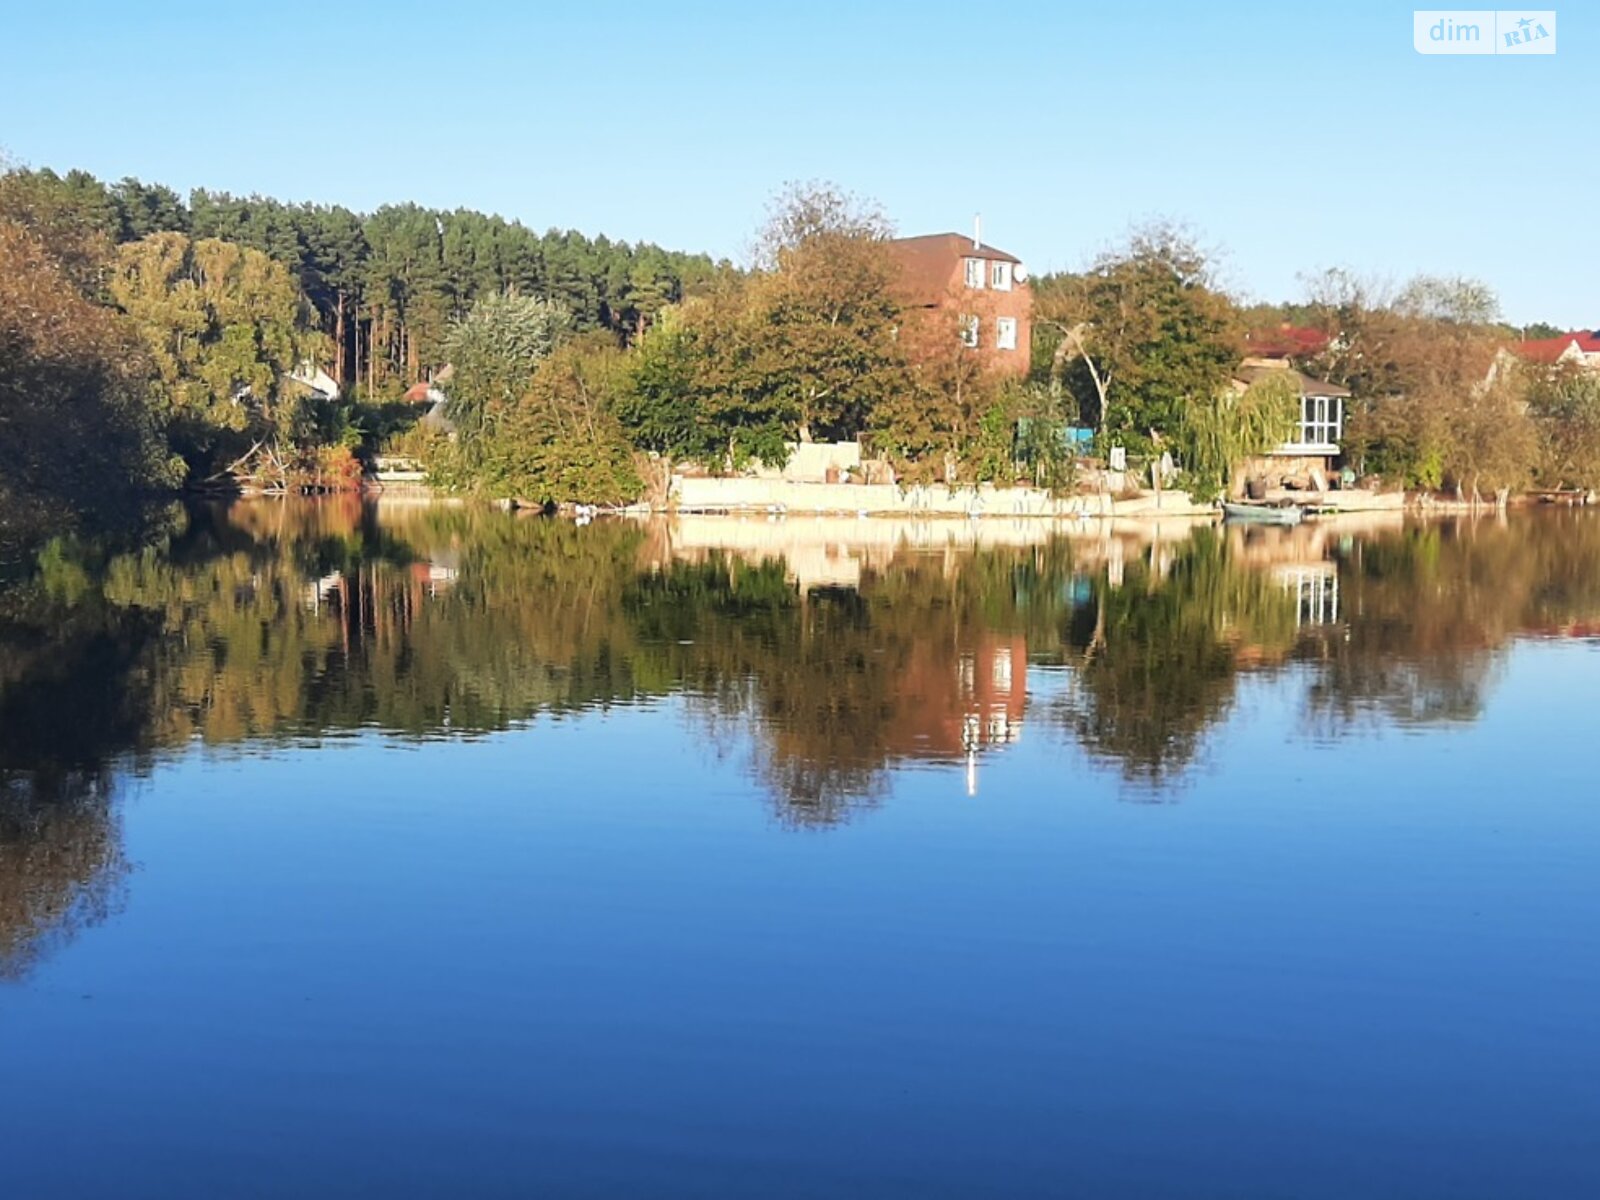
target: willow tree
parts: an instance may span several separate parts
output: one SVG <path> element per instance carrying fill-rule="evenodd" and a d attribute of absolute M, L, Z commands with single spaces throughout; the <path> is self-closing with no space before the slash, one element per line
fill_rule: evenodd
<path fill-rule="evenodd" d="M 1268 374 L 1241 391 L 1231 387 L 1217 389 L 1209 399 L 1193 403 L 1185 410 L 1179 440 L 1181 460 L 1192 493 L 1197 499 L 1212 500 L 1225 492 L 1237 468 L 1246 460 L 1260 456 L 1293 438 L 1299 417 L 1301 394 L 1297 376 L 1288 370 Z"/>
<path fill-rule="evenodd" d="M 319 349 L 310 308 L 286 267 L 261 252 L 216 239 L 192 240 L 180 233 L 165 231 L 119 247 L 109 287 L 112 298 L 135 322 L 154 368 L 155 385 L 174 445 L 195 471 L 204 472 L 232 460 L 235 467 L 267 465 L 281 473 L 287 446 L 292 442 L 300 415 L 299 388 L 289 377 L 296 366 Z"/>
<path fill-rule="evenodd" d="M 490 296 L 478 302 L 464 319 L 452 324 L 444 345 L 453 369 L 448 388 L 448 412 L 467 447 L 492 436 L 495 429 L 527 391 L 539 363 L 552 352 L 571 328 L 571 316 L 564 308 L 542 299 L 514 296 Z"/>
<path fill-rule="evenodd" d="M 464 439 L 440 457 L 443 470 L 435 472 L 446 482 L 485 494 L 547 504 L 571 502 L 617 504 L 637 499 L 644 486 L 633 464 L 632 449 L 615 413 L 615 401 L 624 380 L 622 354 L 610 333 L 596 331 L 558 347 L 540 362 L 516 398 L 500 407 L 489 434 L 469 444 L 470 456 L 461 462 Z"/>

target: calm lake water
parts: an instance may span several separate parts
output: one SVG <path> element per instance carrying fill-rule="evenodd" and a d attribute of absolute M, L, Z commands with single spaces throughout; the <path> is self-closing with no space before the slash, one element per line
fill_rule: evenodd
<path fill-rule="evenodd" d="M 0 1172 L 6 1197 L 598 1196 L 1585 1197 L 1600 1191 L 1600 517 L 1550 512 L 1494 521 L 1241 530 L 787 519 L 575 524 L 454 508 L 370 506 L 343 500 L 192 510 L 144 550 L 61 543 L 0 588 Z"/>

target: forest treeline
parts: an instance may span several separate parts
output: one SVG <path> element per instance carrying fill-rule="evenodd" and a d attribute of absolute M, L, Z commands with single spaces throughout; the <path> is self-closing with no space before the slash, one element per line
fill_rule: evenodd
<path fill-rule="evenodd" d="M 452 331 L 482 300 L 527 296 L 560 311 L 565 333 L 597 332 L 621 346 L 636 338 L 650 317 L 729 269 L 708 257 L 557 230 L 540 233 L 497 216 L 393 204 L 363 215 L 344 208 L 196 190 L 185 199 L 168 187 L 128 179 L 109 185 L 84 172 L 15 169 L 0 176 L 0 479 L 0 525 L 14 534 L 56 521 L 123 511 L 131 496 L 217 480 L 231 471 L 283 481 L 339 483 L 360 471 L 355 457 L 416 417 L 395 403 L 407 387 L 443 366 Z M 340 393 L 332 404 L 293 378 L 304 366 L 326 370 Z"/>
<path fill-rule="evenodd" d="M 1470 279 L 1423 277 L 1393 288 L 1337 270 L 1308 279 L 1308 296 L 1297 304 L 1243 306 L 1219 284 L 1216 261 L 1184 229 L 1159 223 L 1137 229 L 1082 270 L 1035 281 L 1033 360 L 1026 378 L 1002 373 L 962 343 L 959 312 L 908 298 L 890 243 L 893 226 L 880 208 L 823 184 L 791 185 L 776 195 L 747 267 L 569 232 L 540 234 L 497 217 L 395 204 L 369 213 L 196 191 L 188 197 L 131 179 L 109 186 L 83 173 L 13 170 L 0 178 L 0 535 L 13 539 L 57 521 L 127 510 L 130 498 L 183 486 L 351 487 L 382 451 L 419 460 L 441 487 L 542 502 L 636 500 L 682 462 L 714 471 L 785 460 L 795 442 L 858 438 L 901 479 L 1072 485 L 1077 461 L 1067 427 L 1092 429 L 1098 451 L 1124 445 L 1139 459 L 1171 455 L 1183 486 L 1204 498 L 1221 492 L 1240 463 L 1294 434 L 1298 389 L 1286 372 L 1238 387 L 1238 364 L 1277 329 L 1310 331 L 1293 364 L 1352 390 L 1343 437 L 1348 465 L 1395 486 L 1506 494 L 1525 485 L 1600 487 L 1600 373 L 1524 360 L 1490 290 Z M 403 398 L 418 383 L 444 389 L 438 413 Z"/>
<path fill-rule="evenodd" d="M 367 215 L 336 205 L 286 202 L 257 195 L 245 197 L 198 189 L 185 199 L 170 188 L 129 178 L 109 185 L 82 171 L 18 170 L 6 180 L 12 218 L 24 212 L 36 221 L 65 222 L 118 246 L 165 232 L 228 242 L 263 253 L 284 266 L 312 311 L 314 329 L 326 338 L 321 362 L 340 385 L 376 390 L 415 382 L 440 363 L 449 327 L 484 297 L 517 294 L 547 299 L 569 314 L 574 330 L 635 331 L 658 310 L 708 281 L 719 268 L 710 257 L 553 229 L 540 233 L 496 215 L 467 210 L 432 210 L 411 203 L 386 205 Z"/>

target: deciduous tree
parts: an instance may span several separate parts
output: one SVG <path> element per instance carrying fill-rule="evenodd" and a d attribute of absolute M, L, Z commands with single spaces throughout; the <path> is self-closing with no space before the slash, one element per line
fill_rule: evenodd
<path fill-rule="evenodd" d="M 750 292 L 757 371 L 763 376 L 762 388 L 785 414 L 799 441 L 849 439 L 868 426 L 874 406 L 905 384 L 903 358 L 896 340 L 902 310 L 896 298 L 897 268 L 886 243 L 893 229 L 877 207 L 824 184 L 791 184 L 777 196 L 757 244 L 757 259 L 763 270 Z"/>
<path fill-rule="evenodd" d="M 194 468 L 204 471 L 222 465 L 217 458 L 254 443 L 260 448 L 281 450 L 294 436 L 299 407 L 290 373 L 317 350 L 311 310 L 287 269 L 261 252 L 213 238 L 192 241 L 181 233 L 160 233 L 120 247 L 109 287 L 113 298 L 138 329 L 155 370 L 156 385 L 175 445 Z"/>
<path fill-rule="evenodd" d="M 1600 489 L 1600 374 L 1577 366 L 1564 366 L 1536 373 L 1530 387 L 1529 412 L 1538 428 L 1540 447 L 1538 473 L 1541 482 L 1548 487 L 1575 487 L 1591 490 Z"/>
<path fill-rule="evenodd" d="M 1049 368 L 1052 379 L 1062 381 L 1077 397 L 1083 418 L 1096 424 L 1107 437 L 1126 444 L 1145 444 L 1152 432 L 1173 435 L 1182 423 L 1187 404 L 1209 401 L 1226 382 L 1237 357 L 1239 326 L 1232 303 L 1217 285 L 1212 260 L 1182 227 L 1161 223 L 1135 229 L 1125 244 L 1100 256 L 1085 274 L 1042 280 L 1036 291 L 1036 323 L 1054 331 L 1057 348 Z"/>
<path fill-rule="evenodd" d="M 69 526 L 82 516 L 111 521 L 126 511 L 141 495 L 176 484 L 177 474 L 161 440 L 160 429 L 148 402 L 148 364 L 134 330 L 115 313 L 85 297 L 69 269 L 51 259 L 43 240 L 18 224 L 0 219 L 0 541 L 24 540 L 47 528 Z"/>

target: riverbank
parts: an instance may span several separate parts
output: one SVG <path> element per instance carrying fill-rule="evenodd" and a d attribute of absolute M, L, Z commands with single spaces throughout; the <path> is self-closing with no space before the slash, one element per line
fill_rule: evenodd
<path fill-rule="evenodd" d="M 1213 506 L 1199 504 L 1185 491 L 1167 491 L 1118 497 L 1110 494 L 1058 495 L 1039 488 L 1000 488 L 987 483 L 973 486 L 815 483 L 772 478 L 732 477 L 715 478 L 674 476 L 667 493 L 667 507 L 690 513 L 749 512 L 779 511 L 812 514 L 852 514 L 900 516 L 1119 517 L 1142 515 L 1205 515 L 1214 511 Z"/>
<path fill-rule="evenodd" d="M 1219 510 L 1214 504 L 1198 502 L 1185 490 L 1056 494 L 1045 489 L 981 484 L 970 486 L 824 483 L 769 477 L 673 477 L 658 497 L 615 509 L 629 514 L 756 515 L 778 514 L 926 519 L 987 518 L 1063 520 L 1108 519 L 1214 518 Z M 1398 513 L 1415 506 L 1418 500 L 1403 493 L 1352 489 L 1316 494 L 1301 492 L 1274 493 L 1269 499 L 1306 505 L 1320 516 L 1366 513 Z M 383 481 L 369 493 L 421 503 L 431 498 L 460 500 L 408 479 L 402 482 Z M 544 507 L 536 502 L 505 499 L 493 502 L 502 507 L 536 509 Z M 587 505 L 563 505 L 580 513 L 599 511 Z"/>
<path fill-rule="evenodd" d="M 670 482 L 666 507 L 688 513 L 789 512 L 807 514 L 845 514 L 883 516 L 1094 518 L 1207 517 L 1217 513 L 1214 504 L 1198 502 L 1185 490 L 1144 491 L 1133 493 L 1096 492 L 1060 495 L 1044 489 L 983 484 L 972 486 L 814 483 L 767 478 L 702 478 L 677 476 Z M 1401 511 L 1406 500 L 1402 493 L 1379 493 L 1352 489 L 1311 495 L 1305 493 L 1285 494 L 1285 499 L 1333 512 Z"/>

